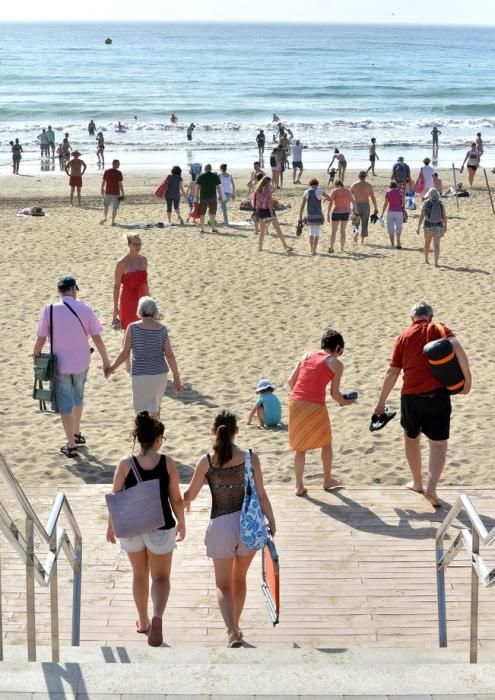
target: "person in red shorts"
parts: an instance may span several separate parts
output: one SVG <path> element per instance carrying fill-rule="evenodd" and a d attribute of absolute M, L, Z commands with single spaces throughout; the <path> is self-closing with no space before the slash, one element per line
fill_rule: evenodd
<path fill-rule="evenodd" d="M 81 198 L 82 178 L 87 168 L 85 162 L 78 156 L 82 155 L 76 150 L 72 152 L 72 157 L 64 168 L 69 177 L 70 193 L 70 203 L 72 207 L 73 205 L 74 191 L 77 191 L 77 198 L 78 206 L 81 206 Z"/>
<path fill-rule="evenodd" d="M 101 193 L 104 198 L 104 219 L 99 222 L 103 225 L 107 220 L 109 207 L 112 206 L 112 216 L 111 225 L 115 227 L 115 221 L 120 202 L 124 199 L 123 176 L 119 169 L 120 165 L 120 161 L 116 159 L 112 161 L 112 168 L 105 170 L 103 176 L 101 187 Z"/>
<path fill-rule="evenodd" d="M 395 342 L 390 363 L 374 413 L 381 416 L 384 412 L 386 400 L 396 383 L 401 371 L 403 372 L 403 384 L 401 392 L 401 424 L 404 430 L 405 450 L 406 457 L 413 479 L 407 486 L 412 490 L 424 495 L 434 507 L 440 507 L 441 503 L 436 493 L 436 487 L 445 465 L 450 428 L 451 402 L 449 392 L 430 373 L 428 360 L 422 350 L 428 342 L 439 339 L 442 335 L 437 324 L 432 323 L 433 309 L 429 303 L 422 301 L 414 305 L 411 310 L 411 325 L 400 334 Z M 471 387 L 471 375 L 467 356 L 461 344 L 450 329 L 441 324 L 450 341 L 464 376 L 465 382 L 462 394 L 469 394 Z M 429 474 L 426 489 L 423 488 L 420 438 L 422 432 L 429 440 Z"/>

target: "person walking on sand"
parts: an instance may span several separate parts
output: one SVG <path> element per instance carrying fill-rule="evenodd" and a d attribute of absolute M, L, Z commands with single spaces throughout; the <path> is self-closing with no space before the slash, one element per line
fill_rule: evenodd
<path fill-rule="evenodd" d="M 371 170 L 371 174 L 374 176 L 376 175 L 375 170 L 375 166 L 376 162 L 379 158 L 376 149 L 376 138 L 372 137 L 370 141 L 369 150 L 369 157 L 370 165 L 367 170 L 367 175 Z"/>
<path fill-rule="evenodd" d="M 469 185 L 472 186 L 475 178 L 476 172 L 480 164 L 480 154 L 476 146 L 476 142 L 473 142 L 469 151 L 467 152 L 463 162 L 460 169 L 460 173 L 462 173 L 464 169 L 464 165 L 467 163 Z"/>
<path fill-rule="evenodd" d="M 204 170 L 206 171 L 200 175 L 196 180 L 199 190 L 200 212 L 200 232 L 205 233 L 204 225 L 206 212 L 208 210 L 212 233 L 218 233 L 216 225 L 217 202 L 222 202 L 223 198 L 222 194 L 221 181 L 217 173 L 212 172 L 212 168 L 211 164 L 206 164 Z"/>
<path fill-rule="evenodd" d="M 420 233 L 421 224 L 424 224 L 424 260 L 427 265 L 429 262 L 429 255 L 431 243 L 433 239 L 434 259 L 435 267 L 438 267 L 440 248 L 440 241 L 447 230 L 447 216 L 445 206 L 441 200 L 439 192 L 432 187 L 428 192 L 422 206 L 420 217 L 418 222 L 417 233 Z"/>
<path fill-rule="evenodd" d="M 258 150 L 259 159 L 261 164 L 263 164 L 264 158 L 264 152 L 266 140 L 265 134 L 263 129 L 260 129 L 256 137 L 256 141 Z"/>
<path fill-rule="evenodd" d="M 328 252 L 333 254 L 336 240 L 337 232 L 340 226 L 340 251 L 344 252 L 346 237 L 346 228 L 350 217 L 351 207 L 356 208 L 356 203 L 351 190 L 345 187 L 343 181 L 339 179 L 335 182 L 335 186 L 330 195 L 328 210 L 327 220 L 331 222 L 331 230 L 330 243 Z"/>
<path fill-rule="evenodd" d="M 322 199 L 331 200 L 330 195 L 326 194 L 319 186 L 319 182 L 315 177 L 309 181 L 309 188 L 304 192 L 300 206 L 299 217 L 299 223 L 301 226 L 304 212 L 307 205 L 307 215 L 306 219 L 310 229 L 310 238 L 309 236 L 311 254 L 316 256 L 320 233 L 321 226 L 324 222 L 324 218 L 322 210 Z"/>
<path fill-rule="evenodd" d="M 20 143 L 17 137 L 14 142 L 10 142 L 12 155 L 13 174 L 19 174 L 19 168 L 20 162 L 22 158 L 23 149 Z"/>
<path fill-rule="evenodd" d="M 178 218 L 181 225 L 185 224 L 180 212 L 180 199 L 181 195 L 186 199 L 186 193 L 183 186 L 182 171 L 178 165 L 172 167 L 171 172 L 167 177 L 168 187 L 165 195 L 167 219 L 171 225 L 172 209 L 173 208 Z"/>
<path fill-rule="evenodd" d="M 330 171 L 334 162 L 337 161 L 337 179 L 344 182 L 346 169 L 347 167 L 347 162 L 344 154 L 340 153 L 339 149 L 336 148 L 332 159 L 327 169 L 327 173 Z"/>
<path fill-rule="evenodd" d="M 114 274 L 113 301 L 113 311 L 112 326 L 120 320 L 120 328 L 125 332 L 129 324 L 138 320 L 137 311 L 139 301 L 141 297 L 149 296 L 148 275 L 147 271 L 148 265 L 147 258 L 141 254 L 142 242 L 139 234 L 132 233 L 124 235 L 128 248 L 128 253 L 117 262 Z"/>
<path fill-rule="evenodd" d="M 65 173 L 69 176 L 70 194 L 70 203 L 72 207 L 73 205 L 74 190 L 77 192 L 77 198 L 78 206 L 81 207 L 81 197 L 82 179 L 87 167 L 85 162 L 78 157 L 81 155 L 79 151 L 75 150 L 72 153 L 72 157 L 65 167 Z"/>
<path fill-rule="evenodd" d="M 69 458 L 76 458 L 78 454 L 77 448 L 86 444 L 86 439 L 81 433 L 80 425 L 83 411 L 85 385 L 92 352 L 87 341 L 90 336 L 103 361 L 103 372 L 106 377 L 110 363 L 104 343 L 101 337 L 102 325 L 90 307 L 77 300 L 78 285 L 75 279 L 69 275 L 59 279 L 57 286 L 60 299 L 57 303 L 47 305 L 41 314 L 37 330 L 37 337 L 33 350 L 33 359 L 41 352 L 52 331 L 53 339 L 53 352 L 56 358 L 56 373 L 55 386 L 57 402 L 67 442 L 59 451 Z"/>
<path fill-rule="evenodd" d="M 287 244 L 285 237 L 283 234 L 275 212 L 272 199 L 273 191 L 271 184 L 271 178 L 265 176 L 260 179 L 254 194 L 254 203 L 255 213 L 260 229 L 258 237 L 258 251 L 262 252 L 264 237 L 267 230 L 268 223 L 271 223 L 286 252 L 292 252 L 293 248 Z"/>
<path fill-rule="evenodd" d="M 398 188 L 401 192 L 404 197 L 407 191 L 413 189 L 413 184 L 412 184 L 410 167 L 404 160 L 404 156 L 399 156 L 392 169 L 391 180 L 395 180 L 397 182 Z"/>
<path fill-rule="evenodd" d="M 51 126 L 52 125 L 48 125 L 46 132 L 46 133 L 48 140 L 48 150 L 50 154 L 51 152 L 51 157 L 54 158 L 55 156 L 55 134 Z"/>
<path fill-rule="evenodd" d="M 292 161 L 293 177 L 293 184 L 301 184 L 301 177 L 303 173 L 304 169 L 302 159 L 302 150 L 307 147 L 301 144 L 300 140 L 296 140 L 291 146 Z"/>
<path fill-rule="evenodd" d="M 384 202 L 380 218 L 382 219 L 386 211 L 387 213 L 387 230 L 389 237 L 391 246 L 401 250 L 401 236 L 404 220 L 405 200 L 398 187 L 396 181 L 391 180 L 389 188 L 385 194 Z"/>
<path fill-rule="evenodd" d="M 116 493 L 137 485 L 136 471 L 142 481 L 159 480 L 160 488 L 160 496 L 164 525 L 160 528 L 132 537 L 120 538 L 121 549 L 126 552 L 132 567 L 133 579 L 133 597 L 137 612 L 136 631 L 147 636 L 148 645 L 156 647 L 163 643 L 163 617 L 170 593 L 170 579 L 173 551 L 176 547 L 176 543 L 184 540 L 186 533 L 184 506 L 180 491 L 179 476 L 175 460 L 161 452 L 164 438 L 164 424 L 145 411 L 136 415 L 132 436 L 139 445 L 139 454 L 123 457 L 118 464 L 114 475 L 112 492 Z M 108 542 L 115 544 L 117 539 L 109 516 L 106 537 Z M 153 612 L 150 621 L 148 606 L 150 577 Z"/>
<path fill-rule="evenodd" d="M 172 370 L 174 389 L 177 395 L 181 389 L 181 381 L 175 357 L 170 340 L 167 327 L 159 322 L 163 318 L 154 299 L 148 296 L 139 299 L 137 311 L 138 320 L 129 324 L 126 331 L 122 349 L 115 361 L 107 371 L 107 375 L 114 373 L 120 365 L 127 361 L 131 356 L 131 385 L 134 411 L 137 414 L 145 409 L 159 418 L 162 399 L 167 387 L 168 369 Z"/>
<path fill-rule="evenodd" d="M 366 182 L 367 173 L 364 170 L 359 172 L 358 180 L 352 184 L 350 190 L 354 198 L 355 202 L 354 212 L 360 217 L 361 237 L 361 243 L 364 244 L 365 240 L 368 236 L 368 227 L 370 215 L 370 199 L 374 209 L 374 214 L 378 215 L 378 207 L 373 188 L 370 183 Z M 356 244 L 360 231 L 356 231 L 354 238 Z"/>
<path fill-rule="evenodd" d="M 304 474 L 306 451 L 320 448 L 323 471 L 323 489 L 331 489 L 341 484 L 331 475 L 333 455 L 332 446 L 332 433 L 326 401 L 326 387 L 330 383 L 330 395 L 341 407 L 354 403 L 356 399 L 346 399 L 339 389 L 344 370 L 343 364 L 339 358 L 344 350 L 344 339 L 338 331 L 329 328 L 321 337 L 320 350 L 305 353 L 294 369 L 287 382 L 291 390 L 288 401 L 289 420 L 288 425 L 289 444 L 294 453 L 294 462 L 296 486 L 295 491 L 296 496 L 304 496 L 307 492 L 304 483 Z"/>
<path fill-rule="evenodd" d="M 243 638 L 240 623 L 246 596 L 246 577 L 255 553 L 243 544 L 240 534 L 240 520 L 244 497 L 246 461 L 250 460 L 260 507 L 268 523 L 272 536 L 276 534 L 276 525 L 271 504 L 265 490 L 259 456 L 254 451 L 241 449 L 236 443 L 238 428 L 236 416 L 225 409 L 216 416 L 211 429 L 213 440 L 213 454 L 207 453 L 200 458 L 188 488 L 184 494 L 184 502 L 188 510 L 206 481 L 210 489 L 212 502 L 210 520 L 205 537 L 206 555 L 213 560 L 218 607 L 222 615 L 226 630 L 228 648 L 241 647 Z"/>
<path fill-rule="evenodd" d="M 106 223 L 110 206 L 112 207 L 111 225 L 116 226 L 115 220 L 121 201 L 125 198 L 123 183 L 123 176 L 120 170 L 120 161 L 116 159 L 112 161 L 112 168 L 104 171 L 101 186 L 101 195 L 103 196 L 104 218 L 100 221 L 100 225 Z"/>
<path fill-rule="evenodd" d="M 221 206 L 224 226 L 229 224 L 228 217 L 228 212 L 227 205 L 230 200 L 235 200 L 236 192 L 236 188 L 234 179 L 231 174 L 227 172 L 227 164 L 220 164 L 220 180 L 222 193 Z"/>
<path fill-rule="evenodd" d="M 449 328 L 443 324 L 441 333 L 438 324 L 433 323 L 433 308 L 427 301 L 420 301 L 411 308 L 411 325 L 402 332 L 395 341 L 391 359 L 374 413 L 381 416 L 384 412 L 386 400 L 394 387 L 402 370 L 403 384 L 401 391 L 401 425 L 404 431 L 405 454 L 412 476 L 412 480 L 407 487 L 425 496 L 435 508 L 442 505 L 435 491 L 445 464 L 450 433 L 451 401 L 448 391 L 431 374 L 427 357 L 423 353 L 424 345 L 431 341 L 439 339 L 444 335 L 449 338 L 464 376 L 465 383 L 461 394 L 468 394 L 471 389 L 471 376 L 468 359 L 464 348 Z M 425 490 L 423 485 L 421 447 L 421 432 L 429 439 L 429 474 Z"/>
<path fill-rule="evenodd" d="M 415 193 L 423 197 L 428 190 L 433 186 L 433 179 L 434 169 L 430 164 L 432 160 L 428 157 L 423 159 L 423 165 L 420 169 L 414 188 Z"/>

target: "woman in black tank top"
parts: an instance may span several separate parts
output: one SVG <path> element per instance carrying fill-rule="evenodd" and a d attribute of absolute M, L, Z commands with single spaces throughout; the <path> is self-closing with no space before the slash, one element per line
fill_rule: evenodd
<path fill-rule="evenodd" d="M 240 517 L 244 496 L 244 477 L 246 453 L 234 444 L 234 440 L 238 432 L 236 416 L 227 411 L 222 411 L 215 419 L 212 430 L 214 436 L 213 455 L 206 454 L 199 461 L 188 489 L 184 494 L 184 501 L 188 509 L 206 481 L 209 485 L 212 497 L 211 519 L 205 537 L 207 556 L 213 559 L 218 603 L 226 628 L 229 647 L 242 646 L 242 633 L 239 626 L 246 595 L 246 576 L 255 552 L 247 548 L 240 539 Z M 275 534 L 276 527 L 271 505 L 263 485 L 263 479 L 258 456 L 250 451 L 254 478 L 261 508 L 268 521 L 271 532 Z"/>
<path fill-rule="evenodd" d="M 133 593 L 138 615 L 136 626 L 137 632 L 147 634 L 150 646 L 160 646 L 163 640 L 162 619 L 170 592 L 170 575 L 173 551 L 176 541 L 184 540 L 185 534 L 184 508 L 179 486 L 179 475 L 174 460 L 170 457 L 160 453 L 164 431 L 164 425 L 150 415 L 146 410 L 136 415 L 133 435 L 140 445 L 139 455 L 124 458 L 119 462 L 114 476 L 113 493 L 135 486 L 137 481 L 130 464 L 131 459 L 142 481 L 160 479 L 160 494 L 165 524 L 160 528 L 136 537 L 120 538 L 121 547 L 128 555 L 133 571 Z M 153 582 L 151 593 L 153 611 L 151 622 L 148 613 L 149 574 Z M 116 543 L 112 524 L 109 518 L 107 533 L 107 541 Z"/>

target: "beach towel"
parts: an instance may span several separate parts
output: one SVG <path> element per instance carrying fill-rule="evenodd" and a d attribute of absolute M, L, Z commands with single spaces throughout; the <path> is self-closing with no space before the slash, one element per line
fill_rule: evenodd
<path fill-rule="evenodd" d="M 292 450 L 302 452 L 323 447 L 332 442 L 332 437 L 330 420 L 327 407 L 324 405 L 298 400 L 289 400 L 288 404 L 289 414 L 289 419 L 288 424 L 289 444 Z"/>

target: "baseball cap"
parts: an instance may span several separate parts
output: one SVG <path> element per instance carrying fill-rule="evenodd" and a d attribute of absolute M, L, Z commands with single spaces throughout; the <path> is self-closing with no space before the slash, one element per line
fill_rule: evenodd
<path fill-rule="evenodd" d="M 71 276 L 64 276 L 59 279 L 57 285 L 58 291 L 62 290 L 75 288 L 78 292 L 79 290 L 76 280 Z"/>

